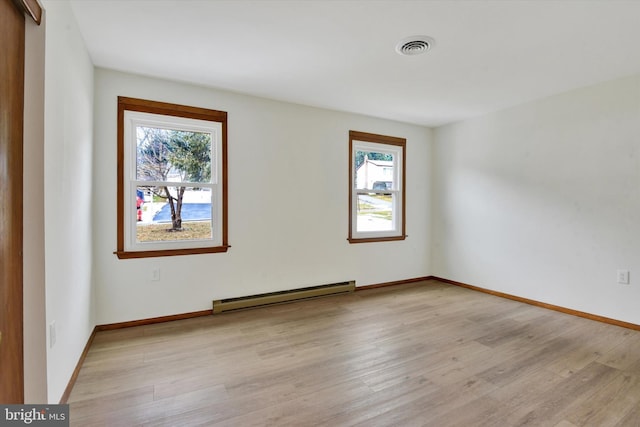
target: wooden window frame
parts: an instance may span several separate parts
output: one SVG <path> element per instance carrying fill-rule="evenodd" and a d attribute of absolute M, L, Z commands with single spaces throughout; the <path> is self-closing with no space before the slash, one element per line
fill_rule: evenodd
<path fill-rule="evenodd" d="M 363 243 L 406 240 L 406 234 L 406 139 L 402 138 L 349 130 L 349 206 L 348 241 L 351 243 Z M 400 206 L 401 204 L 400 225 L 398 235 L 373 237 L 356 237 L 357 233 L 355 229 L 354 218 L 354 192 L 355 188 L 354 151 L 354 142 L 361 142 L 396 146 L 401 148 L 401 169 L 399 175 L 401 181 L 399 191 L 401 197 Z M 380 234 L 388 234 L 385 232 L 380 232 Z"/>
<path fill-rule="evenodd" d="M 121 259 L 174 256 L 225 252 L 229 249 L 228 238 L 228 192 L 227 153 L 227 112 L 155 101 L 124 97 L 118 97 L 117 138 L 117 249 L 114 253 Z M 221 159 L 221 170 L 219 174 L 221 182 L 221 234 L 221 244 L 214 246 L 173 249 L 143 250 L 125 250 L 125 194 L 124 187 L 128 179 L 125 175 L 126 171 L 124 170 L 126 145 L 125 140 L 125 111 L 148 113 L 167 116 L 216 122 L 222 124 L 220 153 Z"/>

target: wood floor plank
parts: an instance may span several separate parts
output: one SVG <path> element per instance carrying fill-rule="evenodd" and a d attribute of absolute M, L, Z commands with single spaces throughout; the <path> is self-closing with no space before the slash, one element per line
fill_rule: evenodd
<path fill-rule="evenodd" d="M 632 411 L 634 407 L 640 404 L 640 376 L 619 372 L 612 381 L 603 387 L 595 389 L 593 394 L 590 398 L 568 413 L 566 419 L 576 425 L 591 425 L 603 427 L 616 425 L 624 419 L 628 413 Z"/>
<path fill-rule="evenodd" d="M 521 407 L 507 418 L 511 425 L 553 425 L 567 419 L 567 415 L 577 406 L 594 403 L 592 397 L 599 388 L 604 388 L 612 381 L 619 372 L 608 366 L 593 362 L 578 372 L 556 384 L 554 388 L 535 398 L 526 406 Z"/>
<path fill-rule="evenodd" d="M 495 389 L 494 385 L 478 379 L 468 379 L 464 381 L 454 385 L 428 389 L 428 393 L 412 393 L 403 397 L 400 405 L 389 408 L 383 412 L 367 418 L 355 425 L 366 426 L 370 425 L 393 426 L 408 425 L 418 420 L 425 425 L 438 425 L 445 422 L 451 416 L 450 412 L 482 398 Z"/>
<path fill-rule="evenodd" d="M 637 426 L 640 415 L 640 332 L 579 318 L 432 280 L 401 286 L 372 289 L 355 293 L 222 314 L 97 333 L 69 398 L 71 426 L 367 426 L 509 426 L 526 425 L 567 427 L 586 426 Z"/>
<path fill-rule="evenodd" d="M 638 365 L 640 361 L 640 341 L 638 341 L 632 331 L 627 330 L 623 333 L 624 339 L 617 345 L 607 351 L 598 358 L 599 362 L 618 369 L 626 370 Z"/>
<path fill-rule="evenodd" d="M 516 414 L 524 408 L 531 409 L 531 402 L 537 399 L 541 400 L 552 390 L 560 385 L 564 378 L 555 373 L 542 369 L 540 369 L 532 375 L 521 377 L 512 381 L 507 384 L 496 388 L 490 392 L 488 396 L 499 402 L 501 406 L 499 410 L 488 408 L 477 413 L 478 420 L 482 420 L 482 425 L 493 426 L 498 426 L 511 425 L 505 421 L 510 418 L 515 418 L 514 414 Z"/>
<path fill-rule="evenodd" d="M 377 392 L 368 393 L 354 398 L 347 404 L 333 412 L 325 414 L 319 425 L 333 426 L 340 425 L 355 425 L 370 422 L 377 419 L 382 419 L 382 415 L 392 412 L 404 413 L 404 407 L 413 404 L 418 401 L 424 401 L 431 395 L 439 392 L 441 388 L 427 379 L 423 376 L 415 376 L 404 380 L 393 387 Z"/>
<path fill-rule="evenodd" d="M 640 427 L 640 405 L 636 405 L 615 427 Z"/>

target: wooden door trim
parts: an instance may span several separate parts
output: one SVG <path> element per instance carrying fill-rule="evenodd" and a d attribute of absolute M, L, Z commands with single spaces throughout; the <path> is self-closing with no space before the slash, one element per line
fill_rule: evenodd
<path fill-rule="evenodd" d="M 34 20 L 36 24 L 41 25 L 43 11 L 42 7 L 37 0 L 13 0 L 15 4 L 19 7 L 28 15 Z"/>
<path fill-rule="evenodd" d="M 0 329 L 2 333 L 2 342 L 0 346 L 0 403 L 24 403 L 23 291 L 23 143 L 25 40 L 25 18 L 23 10 L 10 0 L 2 0 L 0 18 L 0 38 L 4 41 L 0 46 L 0 55 L 6 59 L 0 62 L 0 93 L 4 94 L 0 100 L 0 192 L 2 199 L 0 210 L 0 299 L 3 303 L 0 307 Z"/>

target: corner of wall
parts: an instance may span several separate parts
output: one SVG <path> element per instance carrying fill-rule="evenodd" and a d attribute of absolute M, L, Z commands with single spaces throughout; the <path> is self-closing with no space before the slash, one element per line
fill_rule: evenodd
<path fill-rule="evenodd" d="M 68 1 L 46 1 L 45 104 L 44 187 L 44 222 L 45 232 L 46 330 L 55 329 L 56 342 L 52 343 L 51 335 L 47 335 L 47 372 L 48 402 L 55 403 L 60 401 L 94 328 L 93 241 L 93 210 L 91 201 L 93 174 L 93 90 L 94 68 Z"/>

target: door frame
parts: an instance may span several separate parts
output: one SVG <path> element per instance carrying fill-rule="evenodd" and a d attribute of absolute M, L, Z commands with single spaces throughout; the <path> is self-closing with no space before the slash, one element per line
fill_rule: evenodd
<path fill-rule="evenodd" d="M 0 207 L 0 403 L 11 404 L 24 404 L 23 273 L 23 153 L 25 54 L 25 13 L 39 24 L 42 17 L 42 9 L 36 0 L 0 0 L 0 48 L 0 57 L 4 58 L 0 63 L 0 86 L 3 96 L 0 101 L 0 193 L 2 200 Z"/>

